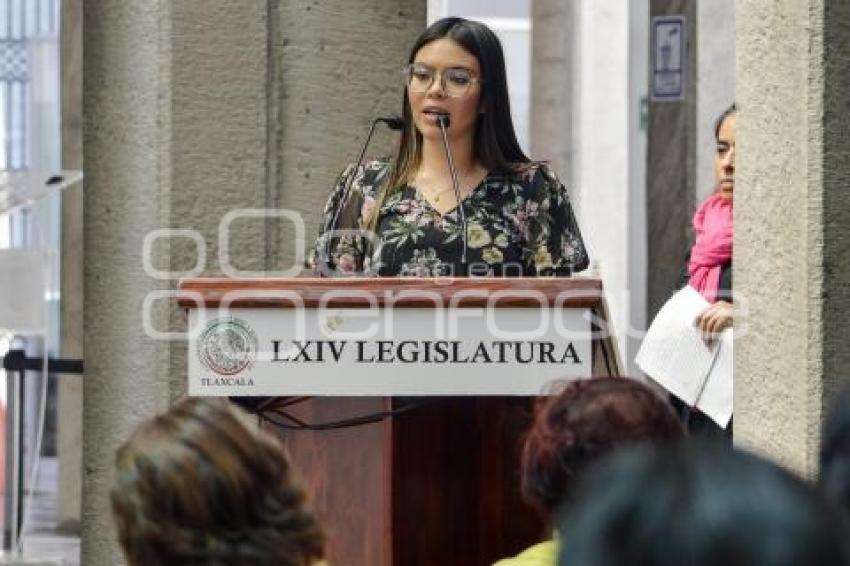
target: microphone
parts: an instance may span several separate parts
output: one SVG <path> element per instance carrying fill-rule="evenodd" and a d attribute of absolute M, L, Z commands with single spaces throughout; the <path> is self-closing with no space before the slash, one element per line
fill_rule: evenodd
<path fill-rule="evenodd" d="M 346 180 L 346 184 L 343 191 L 343 194 L 338 203 L 332 220 L 328 230 L 328 237 L 323 246 L 321 260 L 324 271 L 330 273 L 330 244 L 337 227 L 341 211 L 349 198 L 352 184 L 357 172 L 362 164 L 369 144 L 376 128 L 379 123 L 385 124 L 390 130 L 399 131 L 403 129 L 405 125 L 405 120 L 396 114 L 384 116 L 379 116 L 372 121 L 366 138 L 362 146 L 357 160 L 353 169 Z"/>
<path fill-rule="evenodd" d="M 466 215 L 461 202 L 459 183 L 456 169 L 454 165 L 447 136 L 447 130 L 450 125 L 450 118 L 448 114 L 441 113 L 436 116 L 436 121 L 441 130 L 443 143 L 447 161 L 451 174 L 454 193 L 456 198 L 457 208 L 462 227 L 462 232 L 461 236 L 462 242 L 462 247 L 461 262 L 465 272 L 467 263 L 467 250 L 468 246 L 467 237 L 467 222 Z"/>
<path fill-rule="evenodd" d="M 382 122 L 388 126 L 390 130 L 396 131 L 400 131 L 404 128 L 405 120 L 400 116 L 396 114 L 393 114 L 385 116 L 376 118 L 376 121 Z"/>

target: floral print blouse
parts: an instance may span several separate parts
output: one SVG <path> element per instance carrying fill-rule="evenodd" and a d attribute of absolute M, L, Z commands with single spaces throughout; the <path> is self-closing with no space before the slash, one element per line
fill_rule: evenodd
<path fill-rule="evenodd" d="M 467 218 L 467 267 L 462 266 L 462 225 L 456 208 L 443 215 L 434 209 L 416 188 L 408 185 L 390 195 L 381 208 L 375 235 L 365 229 L 373 210 L 381 182 L 390 170 L 387 161 L 373 161 L 360 168 L 353 179 L 350 196 L 339 213 L 334 234 L 329 232 L 353 168 L 349 166 L 339 179 L 326 205 L 312 260 L 314 271 L 323 275 L 432 276 L 460 275 L 503 276 L 568 275 L 588 267 L 588 257 L 566 190 L 545 163 L 533 163 L 522 173 L 491 172 L 461 202 Z"/>

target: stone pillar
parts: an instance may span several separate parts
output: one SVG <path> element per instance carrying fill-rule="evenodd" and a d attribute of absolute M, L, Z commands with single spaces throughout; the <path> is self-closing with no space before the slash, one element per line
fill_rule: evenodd
<path fill-rule="evenodd" d="M 268 266 L 265 240 L 268 220 L 239 211 L 268 208 L 275 186 L 269 148 L 276 130 L 269 101 L 272 92 L 269 43 L 274 31 L 270 14 L 272 2 L 213 0 L 192 0 L 161 3 L 167 8 L 161 30 L 163 49 L 159 56 L 167 77 L 162 96 L 170 100 L 170 108 L 162 114 L 161 145 L 165 152 L 162 164 L 169 182 L 161 188 L 166 194 L 162 209 L 166 219 L 162 227 L 194 230 L 207 246 L 205 275 L 262 273 Z M 175 400 L 186 392 L 186 350 L 184 342 L 170 342 L 170 397 Z M 190 239 L 177 237 L 171 240 L 167 264 L 174 271 L 192 270 L 197 258 L 196 246 Z M 185 315 L 169 304 L 170 328 L 185 331 Z M 225 231 L 227 254 L 222 256 L 219 228 L 229 226 Z M 176 281 L 173 277 L 168 283 L 173 287 Z"/>
<path fill-rule="evenodd" d="M 82 406 L 83 376 L 62 376 L 58 381 L 57 433 L 58 477 L 57 523 L 59 532 L 78 533 L 80 520 L 82 471 Z M 83 329 L 82 311 L 83 301 L 83 189 L 81 183 L 62 192 L 61 277 L 61 353 L 64 358 L 82 359 Z M 82 14 L 81 0 L 64 0 L 62 4 L 60 41 L 62 105 L 62 169 L 82 170 Z"/>
<path fill-rule="evenodd" d="M 198 247 L 191 237 L 161 235 L 149 241 L 149 269 L 145 269 L 145 237 L 161 229 L 189 230 L 206 244 L 205 275 L 287 269 L 299 258 L 289 222 L 252 215 L 231 221 L 228 259 L 220 261 L 219 225 L 237 209 L 289 208 L 304 215 L 306 239 L 310 241 L 335 175 L 354 157 L 372 116 L 400 111 L 401 89 L 400 70 L 410 44 L 425 25 L 425 1 L 384 0 L 357 2 L 190 0 L 141 3 L 118 0 L 83 0 L 83 74 L 85 197 L 84 341 L 86 371 L 83 428 L 83 564 L 96 566 L 120 563 L 108 500 L 115 448 L 126 439 L 137 423 L 163 409 L 185 391 L 186 343 L 159 339 L 144 327 L 146 300 L 174 288 L 178 276 L 198 265 Z M 156 331 L 182 330 L 183 316 L 166 296 L 150 302 L 150 319 Z M 383 134 L 374 152 L 387 153 L 391 137 Z"/>
<path fill-rule="evenodd" d="M 270 68 L 275 126 L 270 153 L 270 172 L 274 189 L 270 201 L 273 207 L 295 210 L 304 216 L 308 247 L 313 244 L 320 216 L 334 181 L 347 163 L 354 162 L 371 120 L 377 116 L 400 112 L 403 90 L 402 69 L 414 40 L 426 26 L 426 1 L 386 0 L 323 0 L 273 1 L 274 32 L 271 44 L 273 64 Z M 271 225 L 268 242 L 271 270 L 292 267 L 298 242 L 290 222 L 277 222 Z M 366 158 L 391 155 L 396 136 L 379 126 Z"/>
<path fill-rule="evenodd" d="M 684 15 L 686 20 L 686 83 L 684 101 L 649 101 L 647 193 L 648 277 L 647 320 L 651 321 L 660 308 L 676 289 L 693 236 L 691 221 L 695 203 L 696 68 L 696 3 L 689 0 L 650 0 L 650 16 Z"/>
<path fill-rule="evenodd" d="M 84 272 L 84 344 L 86 371 L 84 387 L 83 444 L 84 460 L 81 561 L 90 565 L 122 564 L 114 533 L 108 497 L 113 478 L 114 449 L 126 438 L 136 423 L 168 405 L 168 362 L 164 345 L 146 337 L 141 324 L 141 306 L 146 293 L 166 287 L 162 282 L 149 279 L 142 268 L 141 252 L 144 235 L 161 225 L 162 201 L 168 195 L 161 186 L 167 182 L 159 118 L 168 111 L 161 97 L 166 66 L 160 59 L 160 19 L 164 19 L 156 2 L 139 11 L 122 2 L 85 1 L 84 6 L 84 166 L 87 187 L 84 197 L 84 241 L 86 260 Z M 157 314 L 160 323 L 166 310 L 163 306 Z"/>
<path fill-rule="evenodd" d="M 738 444 L 755 449 L 810 477 L 816 472 L 820 428 L 828 402 L 850 366 L 850 350 L 847 346 L 847 321 L 850 316 L 850 231 L 846 230 L 850 220 L 850 159 L 850 35 L 850 4 L 836 0 L 758 0 L 736 4 L 737 99 L 740 105 L 737 129 L 734 280 L 738 307 L 744 310 L 736 320 L 735 385 L 735 439 Z"/>
<path fill-rule="evenodd" d="M 575 129 L 574 118 L 577 86 L 581 78 L 577 61 L 578 37 L 577 39 L 579 2 L 564 2 L 560 0 L 534 0 L 531 5 L 532 28 L 531 45 L 531 155 L 533 159 L 548 160 L 567 185 L 575 187 L 574 161 Z M 580 195 L 572 194 L 577 208 Z"/>
<path fill-rule="evenodd" d="M 162 410 L 185 388 L 185 344 L 154 338 L 144 324 L 145 301 L 155 292 L 174 288 L 178 271 L 190 270 L 200 259 L 206 261 L 205 273 L 218 273 L 218 226 L 225 214 L 237 208 L 263 208 L 267 201 L 267 139 L 268 13 L 266 4 L 252 1 L 206 0 L 140 3 L 111 0 L 83 0 L 84 47 L 83 51 L 84 159 L 86 182 L 84 197 L 85 270 L 84 275 L 84 344 L 86 369 L 84 399 L 82 564 L 107 565 L 121 563 L 107 495 L 113 480 L 114 451 L 140 421 Z M 261 269 L 265 266 L 264 224 L 247 221 L 234 223 L 230 241 L 234 264 L 240 269 Z M 150 319 L 156 331 L 179 330 L 182 316 L 166 296 L 150 303 Z M 149 265 L 158 273 L 145 268 L 145 237 L 160 229 L 194 230 L 206 244 L 207 257 L 199 259 L 195 243 L 187 237 L 160 237 L 150 242 Z"/>

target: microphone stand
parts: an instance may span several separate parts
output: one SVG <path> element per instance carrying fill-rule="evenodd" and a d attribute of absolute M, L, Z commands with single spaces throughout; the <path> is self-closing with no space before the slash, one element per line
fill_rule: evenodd
<path fill-rule="evenodd" d="M 404 120 L 398 116 L 392 115 L 390 116 L 384 116 L 375 118 L 371 123 L 367 136 L 362 146 L 357 160 L 353 169 L 346 179 L 346 184 L 344 188 L 342 196 L 337 204 L 332 220 L 327 231 L 328 236 L 324 243 L 322 250 L 321 259 L 323 275 L 330 273 L 330 244 L 335 233 L 341 212 L 343 207 L 348 201 L 353 181 L 364 160 L 367 148 L 370 142 L 378 123 L 385 123 L 391 130 L 396 131 L 403 129 L 404 125 Z"/>
<path fill-rule="evenodd" d="M 451 123 L 448 114 L 439 114 L 437 117 L 437 123 L 440 127 L 446 158 L 451 174 L 454 193 L 456 198 L 457 208 L 462 228 L 462 233 L 461 235 L 462 243 L 461 264 L 465 275 L 467 270 L 467 250 L 468 246 L 467 239 L 467 221 L 465 212 L 461 201 L 458 177 L 451 153 L 447 136 L 447 129 Z"/>

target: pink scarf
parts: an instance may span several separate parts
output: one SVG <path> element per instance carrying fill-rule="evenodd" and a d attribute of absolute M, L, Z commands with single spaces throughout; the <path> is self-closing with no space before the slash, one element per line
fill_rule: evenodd
<path fill-rule="evenodd" d="M 691 252 L 688 268 L 690 285 L 701 293 L 710 303 L 714 303 L 717 298 L 722 266 L 732 260 L 732 200 L 723 198 L 716 192 L 698 207 L 693 219 L 693 223 L 696 234 L 696 240 Z"/>

